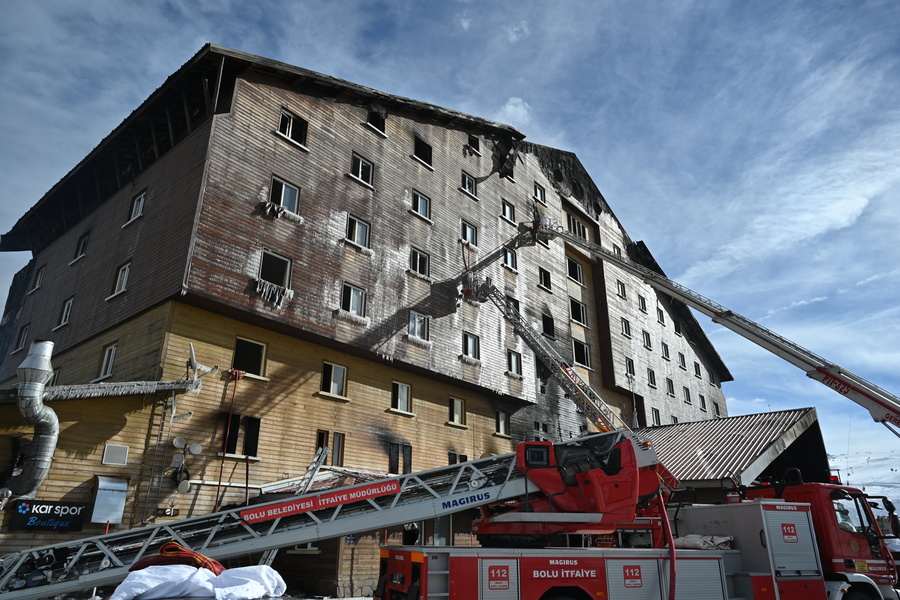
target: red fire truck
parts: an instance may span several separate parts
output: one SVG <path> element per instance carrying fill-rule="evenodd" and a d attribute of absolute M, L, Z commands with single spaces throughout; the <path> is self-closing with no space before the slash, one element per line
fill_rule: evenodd
<path fill-rule="evenodd" d="M 517 468 L 534 487 L 522 500 L 484 505 L 472 528 L 484 546 L 480 548 L 421 546 L 384 547 L 381 552 L 381 574 L 375 600 L 484 599 L 499 600 L 682 599 L 829 600 L 899 599 L 897 563 L 884 542 L 900 533 L 900 524 L 889 500 L 866 497 L 861 491 L 842 485 L 798 482 L 749 490 L 734 502 L 712 505 L 680 506 L 671 504 L 661 512 L 659 501 L 666 494 L 649 491 L 649 474 L 660 472 L 658 468 L 635 467 L 626 443 L 611 451 L 589 446 L 557 446 L 544 442 L 522 442 L 517 449 Z M 872 508 L 879 508 L 893 528 L 893 535 L 883 534 Z M 553 547 L 548 544 L 571 543 L 575 538 L 586 547 Z"/>

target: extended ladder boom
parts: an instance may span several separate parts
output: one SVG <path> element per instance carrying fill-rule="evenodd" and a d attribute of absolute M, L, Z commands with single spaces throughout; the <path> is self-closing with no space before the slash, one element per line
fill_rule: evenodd
<path fill-rule="evenodd" d="M 536 491 L 516 465 L 516 453 L 511 453 L 313 494 L 296 495 L 263 504 L 250 505 L 202 516 L 32 549 L 0 557 L 0 596 L 5 600 L 34 600 L 118 583 L 124 579 L 130 567 L 142 558 L 156 555 L 160 546 L 171 540 L 214 559 L 220 560 L 382 528 L 426 520 L 483 505 L 514 500 Z M 580 445 L 594 438 L 606 437 L 610 447 L 630 434 L 621 430 L 554 444 L 558 446 Z"/>
<path fill-rule="evenodd" d="M 894 426 L 900 426 L 900 398 L 859 376 L 852 373 L 749 319 L 738 314 L 644 266 L 640 265 L 571 233 L 547 219 L 540 219 L 532 225 L 533 235 L 538 239 L 561 238 L 574 246 L 588 251 L 596 258 L 614 265 L 642 279 L 653 288 L 676 299 L 710 317 L 712 321 L 726 327 L 803 370 L 809 377 L 819 381 L 851 399 L 868 410 L 875 421 L 883 424 L 900 438 L 900 432 Z"/>

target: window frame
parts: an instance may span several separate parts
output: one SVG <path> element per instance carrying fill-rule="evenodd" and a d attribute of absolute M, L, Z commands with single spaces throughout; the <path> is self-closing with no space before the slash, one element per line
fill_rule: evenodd
<path fill-rule="evenodd" d="M 319 393 L 324 395 L 346 399 L 348 390 L 348 368 L 344 366 L 328 361 L 323 361 Z M 334 391 L 337 387 L 339 391 Z M 339 377 L 335 376 L 339 373 Z"/>
<path fill-rule="evenodd" d="M 545 188 L 536 182 L 534 182 L 533 199 L 542 204 L 546 204 L 546 193 Z"/>
<path fill-rule="evenodd" d="M 275 133 L 308 153 L 309 149 L 307 146 L 309 130 L 309 121 L 282 107 L 279 119 L 279 126 Z M 295 133 L 297 123 L 301 124 L 301 130 L 298 137 Z M 287 119 L 287 125 L 285 125 Z"/>
<path fill-rule="evenodd" d="M 146 197 L 146 191 L 142 191 L 142 192 L 134 196 L 131 201 L 128 219 L 126 221 L 123 225 L 123 227 L 129 224 L 133 221 L 142 216 Z"/>
<path fill-rule="evenodd" d="M 374 178 L 375 164 L 356 152 L 352 152 L 351 157 L 351 169 L 348 175 L 353 179 L 374 190 Z"/>
<path fill-rule="evenodd" d="M 689 387 L 685 386 L 683 386 L 683 399 L 685 404 L 689 404 L 690 405 L 692 404 L 692 400 Z"/>
<path fill-rule="evenodd" d="M 108 344 L 103 347 L 99 376 L 94 380 L 94 382 L 111 377 L 113 373 L 114 363 L 117 351 L 117 341 Z"/>
<path fill-rule="evenodd" d="M 24 349 L 27 342 L 30 331 L 30 323 L 27 323 L 19 328 L 17 337 L 16 338 L 16 344 L 12 351 L 15 352 Z"/>
<path fill-rule="evenodd" d="M 499 410 L 499 409 L 495 411 L 495 435 L 506 437 L 511 437 L 510 420 L 510 415 L 509 411 Z"/>
<path fill-rule="evenodd" d="M 126 292 L 131 268 L 131 260 L 117 267 L 112 293 L 105 299 L 108 300 Z"/>
<path fill-rule="evenodd" d="M 505 247 L 503 249 L 503 266 L 515 272 L 517 271 L 517 255 L 515 250 Z"/>
<path fill-rule="evenodd" d="M 625 284 L 622 280 L 617 280 L 616 283 L 617 292 L 617 296 L 623 299 L 627 299 L 627 289 Z"/>
<path fill-rule="evenodd" d="M 460 238 L 463 242 L 473 247 L 478 247 L 478 227 L 463 219 L 461 221 Z M 473 237 L 474 241 L 468 239 Z"/>
<path fill-rule="evenodd" d="M 391 391 L 391 410 L 407 414 L 412 414 L 412 398 L 411 385 L 393 379 Z M 405 399 L 400 392 L 405 389 Z"/>
<path fill-rule="evenodd" d="M 74 302 L 74 296 L 71 296 L 64 301 L 61 309 L 58 322 L 54 329 L 62 327 L 66 325 L 70 322 L 71 318 L 71 314 Z"/>
<path fill-rule="evenodd" d="M 647 349 L 652 349 L 652 340 L 650 332 L 646 330 L 642 330 L 642 336 L 643 346 Z"/>
<path fill-rule="evenodd" d="M 460 191 L 478 201 L 477 188 L 477 180 L 463 169 L 461 176 Z"/>
<path fill-rule="evenodd" d="M 657 388 L 656 372 L 652 368 L 648 367 L 647 370 L 647 376 L 648 386 L 655 389 Z"/>
<path fill-rule="evenodd" d="M 265 343 L 256 341 L 242 336 L 235 336 L 235 341 L 231 363 L 231 369 L 243 372 L 243 377 L 266 379 L 267 353 L 267 346 Z M 254 362 L 253 368 L 246 368 L 250 365 L 249 360 Z M 244 346 L 244 350 L 240 350 L 240 346 Z"/>
<path fill-rule="evenodd" d="M 567 256 L 566 258 L 567 262 L 567 277 L 570 279 L 583 286 L 584 285 L 583 272 L 583 267 L 579 262 L 572 258 Z M 575 273 L 576 277 L 573 277 L 573 266 Z"/>
<path fill-rule="evenodd" d="M 367 222 L 357 217 L 350 213 L 348 213 L 346 230 L 345 235 L 345 241 L 360 248 L 368 248 L 371 240 L 371 225 Z M 360 231 L 364 231 L 364 236 L 360 236 Z M 360 242 L 360 237 L 365 238 Z"/>
<path fill-rule="evenodd" d="M 430 255 L 427 253 L 417 248 L 410 246 L 410 262 L 409 267 L 411 272 L 426 278 L 430 278 Z"/>
<path fill-rule="evenodd" d="M 542 327 L 541 331 L 543 335 L 551 339 L 556 339 L 555 320 L 551 314 L 544 312 L 541 313 L 542 321 Z"/>
<path fill-rule="evenodd" d="M 86 255 L 86 249 L 87 249 L 90 236 L 90 232 L 86 232 L 79 237 L 76 243 L 75 255 L 73 259 L 70 263 L 78 260 L 82 258 Z"/>
<path fill-rule="evenodd" d="M 515 224 L 515 205 L 507 200 L 502 198 L 501 203 L 501 218 L 511 223 Z"/>
<path fill-rule="evenodd" d="M 30 288 L 27 293 L 31 293 L 41 288 L 46 270 L 46 264 L 43 265 L 35 270 L 34 276 L 32 278 L 32 283 Z"/>
<path fill-rule="evenodd" d="M 257 275 L 258 280 L 282 287 L 290 290 L 292 270 L 292 260 L 284 256 L 263 248 L 260 258 L 259 269 Z M 271 276 L 271 270 L 277 267 L 282 274 L 281 281 L 276 281 L 275 278 L 266 278 Z M 264 271 L 267 273 L 264 277 Z"/>
<path fill-rule="evenodd" d="M 408 336 L 425 341 L 429 341 L 430 318 L 425 314 L 411 310 L 409 311 L 408 330 Z M 420 329 L 424 329 L 424 336 L 420 335 L 419 334 Z"/>
<path fill-rule="evenodd" d="M 467 424 L 466 403 L 464 399 L 451 396 L 448 403 L 448 419 L 447 424 L 458 427 L 466 428 Z"/>
<path fill-rule="evenodd" d="M 433 163 L 433 147 L 428 143 L 419 135 L 414 135 L 414 144 L 412 158 L 413 158 L 431 170 L 434 170 Z"/>
<path fill-rule="evenodd" d="M 521 377 L 523 373 L 522 362 L 522 357 L 521 353 L 511 349 L 507 349 L 507 374 L 519 377 Z"/>
<path fill-rule="evenodd" d="M 666 380 L 666 391 L 667 395 L 671 397 L 675 397 L 674 379 L 667 377 Z"/>
<path fill-rule="evenodd" d="M 366 122 L 365 124 L 382 136 L 386 138 L 386 119 L 387 115 L 374 110 L 369 110 L 367 113 Z"/>
<path fill-rule="evenodd" d="M 590 346 L 582 341 L 575 339 L 572 340 L 573 356 L 573 364 L 590 369 L 591 368 Z M 584 361 L 579 361 L 579 346 L 584 357 Z"/>
<path fill-rule="evenodd" d="M 366 316 L 367 293 L 365 289 L 345 281 L 342 283 L 341 302 L 341 310 L 347 313 L 363 318 Z"/>
<path fill-rule="evenodd" d="M 412 191 L 412 198 L 410 211 L 414 214 L 431 222 L 431 213 L 432 201 L 430 197 L 414 189 Z M 422 208 L 423 203 L 425 207 L 424 212 Z"/>
<path fill-rule="evenodd" d="M 659 409 L 653 408 L 651 406 L 651 414 L 652 424 L 655 426 L 661 426 L 661 415 Z"/>
<path fill-rule="evenodd" d="M 631 338 L 631 325 L 629 321 L 625 317 L 621 317 L 621 331 L 622 335 L 626 337 Z"/>
<path fill-rule="evenodd" d="M 463 331 L 462 336 L 462 356 L 464 356 L 474 360 L 480 361 L 480 337 L 477 335 L 467 331 Z"/>
<path fill-rule="evenodd" d="M 302 191 L 300 187 L 290 183 L 284 179 L 273 175 L 270 188 L 269 203 L 279 206 L 284 210 L 293 214 L 299 214 L 299 204 Z M 284 204 L 285 192 L 288 189 L 295 191 L 294 198 L 294 205 L 293 209 Z M 277 202 L 275 199 L 276 186 L 280 186 L 280 197 Z"/>
<path fill-rule="evenodd" d="M 570 297 L 570 320 L 585 327 L 588 327 L 587 311 L 585 304 L 579 301 L 574 298 Z M 579 314 L 580 315 L 576 316 L 576 309 Z"/>
<path fill-rule="evenodd" d="M 547 291 L 552 292 L 552 282 L 551 273 L 549 270 L 539 266 L 538 269 L 538 274 L 539 280 L 538 287 L 539 287 Z"/>

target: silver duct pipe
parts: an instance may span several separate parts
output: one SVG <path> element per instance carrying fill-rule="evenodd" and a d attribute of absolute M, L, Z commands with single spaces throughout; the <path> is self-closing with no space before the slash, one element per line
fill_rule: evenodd
<path fill-rule="evenodd" d="M 32 441 L 24 450 L 24 458 L 21 468 L 14 471 L 8 482 L 6 487 L 0 488 L 0 510 L 12 497 L 23 498 L 33 498 L 49 472 L 59 435 L 59 422 L 56 413 L 43 403 L 44 389 L 53 376 L 53 371 L 50 358 L 53 350 L 53 341 L 36 341 L 31 344 L 28 354 L 18 368 L 17 402 L 20 412 L 27 423 L 34 426 L 34 435 Z"/>

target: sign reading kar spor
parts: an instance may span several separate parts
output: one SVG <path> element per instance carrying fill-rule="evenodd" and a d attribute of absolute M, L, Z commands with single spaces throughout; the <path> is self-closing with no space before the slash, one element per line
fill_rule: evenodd
<path fill-rule="evenodd" d="M 13 513 L 10 523 L 10 531 L 81 531 L 84 519 L 84 513 L 88 503 L 78 502 L 46 501 L 33 500 L 21 500 L 13 502 Z"/>
<path fill-rule="evenodd" d="M 240 512 L 241 519 L 248 523 L 252 523 L 270 520 L 295 514 L 327 508 L 347 503 L 393 494 L 400 491 L 399 481 L 393 480 L 366 486 L 337 491 L 312 497 L 303 497 L 293 500 L 273 505 L 268 505 L 246 510 Z"/>

